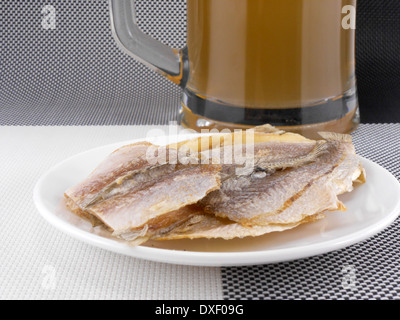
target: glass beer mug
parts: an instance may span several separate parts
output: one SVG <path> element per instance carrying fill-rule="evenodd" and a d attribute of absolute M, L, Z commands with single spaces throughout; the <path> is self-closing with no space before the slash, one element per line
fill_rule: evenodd
<path fill-rule="evenodd" d="M 114 37 L 121 47 L 129 54 L 182 87 L 180 123 L 185 127 L 197 130 L 215 128 L 244 129 L 268 123 L 288 131 L 296 132 L 312 137 L 319 131 L 351 132 L 358 126 L 359 119 L 355 72 L 355 16 L 356 0 L 187 0 L 187 39 L 185 48 L 173 49 L 141 32 L 136 23 L 134 0 L 110 0 L 111 22 Z"/>

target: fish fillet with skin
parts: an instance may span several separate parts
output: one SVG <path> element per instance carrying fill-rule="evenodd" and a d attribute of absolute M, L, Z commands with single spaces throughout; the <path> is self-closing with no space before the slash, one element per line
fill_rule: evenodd
<path fill-rule="evenodd" d="M 93 217 L 110 228 L 114 234 L 136 245 L 151 239 L 164 240 L 190 238 L 219 238 L 228 239 L 262 235 L 267 233 L 291 229 L 301 224 L 318 220 L 324 217 L 323 212 L 330 210 L 345 210 L 344 206 L 336 196 L 352 190 L 353 181 L 364 182 L 364 171 L 356 155 L 350 136 L 322 132 L 323 141 L 310 140 L 297 134 L 287 133 L 269 126 L 262 126 L 246 132 L 230 134 L 220 134 L 223 140 L 213 137 L 202 137 L 167 146 L 168 150 L 185 153 L 189 150 L 195 158 L 208 161 L 201 164 L 188 165 L 164 163 L 152 165 L 143 160 L 147 150 L 151 145 L 146 143 L 128 146 L 118 150 L 107 159 L 84 181 L 66 192 L 66 196 L 70 209 L 83 216 Z M 251 157 L 250 166 L 235 162 L 223 163 L 232 156 L 233 145 L 243 158 L 245 151 L 252 150 L 244 157 Z M 214 163 L 215 157 L 217 165 L 206 163 Z"/>
<path fill-rule="evenodd" d="M 233 174 L 240 175 L 248 175 L 258 169 L 270 169 L 297 166 L 311 161 L 323 151 L 318 141 L 308 139 L 298 134 L 290 133 L 279 130 L 269 125 L 265 125 L 251 129 L 230 133 L 213 134 L 209 136 L 204 136 L 170 145 L 171 148 L 181 149 L 185 152 L 188 151 L 200 157 L 204 163 L 220 163 L 222 166 L 222 178 Z"/>
<path fill-rule="evenodd" d="M 102 223 L 109 227 L 116 235 L 133 243 L 138 244 L 175 228 L 188 221 L 193 221 L 193 212 L 189 207 L 180 209 L 182 202 L 170 202 L 175 198 L 168 193 L 180 194 L 176 184 L 173 188 L 163 182 L 168 175 L 173 176 L 180 170 L 179 174 L 185 176 L 185 180 L 192 189 L 195 185 L 195 191 L 199 190 L 199 176 L 199 172 L 212 168 L 216 169 L 216 166 L 191 167 L 167 165 L 167 161 L 164 165 L 153 166 L 146 160 L 147 149 L 153 145 L 146 143 L 140 143 L 120 148 L 114 152 L 98 166 L 98 168 L 84 181 L 66 192 L 69 209 L 98 223 Z M 275 150 L 275 162 L 289 154 L 293 157 L 305 157 L 315 146 L 316 142 L 296 135 L 276 130 L 271 127 L 272 131 L 257 132 L 252 139 L 247 139 L 247 133 L 239 133 L 240 139 L 235 135 L 235 139 L 230 138 L 223 141 L 225 146 L 233 143 L 245 145 L 246 142 L 255 141 L 255 151 L 271 149 Z M 219 153 L 223 154 L 225 149 L 215 144 L 210 146 Z M 198 145 L 197 139 L 183 142 L 183 144 Z M 194 196 L 199 199 L 214 189 Z M 167 196 L 170 201 L 165 203 L 159 199 Z M 225 170 L 231 171 L 232 165 L 226 165 Z M 196 202 L 192 199 L 186 199 L 184 203 Z M 281 142 L 296 142 L 292 146 Z M 245 229 L 252 234 L 253 230 Z M 262 157 L 271 159 L 270 153 L 267 157 Z M 211 139 L 212 143 L 219 140 Z M 182 191 L 188 189 L 183 186 Z M 281 225 L 274 228 L 282 228 Z M 168 187 L 163 189 L 164 184 Z"/>
<path fill-rule="evenodd" d="M 181 221 L 185 221 L 185 217 L 179 214 L 175 215 L 173 213 L 185 206 L 196 202 L 204 197 L 210 192 L 219 188 L 220 182 L 219 174 L 220 166 L 216 165 L 204 166 L 197 164 L 172 164 L 167 161 L 154 165 L 148 158 L 148 148 L 155 147 L 149 143 L 139 143 L 133 145 L 125 146 L 115 151 L 102 162 L 86 179 L 66 191 L 65 195 L 69 209 L 78 214 L 92 219 L 107 226 L 115 235 L 124 237 L 125 234 L 140 236 L 144 236 L 149 228 L 157 226 L 166 229 L 169 224 L 176 225 Z"/>
<path fill-rule="evenodd" d="M 203 205 L 188 206 L 191 211 L 190 217 L 186 222 L 167 232 L 156 236 L 155 239 L 162 240 L 206 238 L 218 238 L 227 239 L 261 236 L 268 233 L 292 229 L 302 224 L 319 220 L 325 217 L 324 212 L 328 210 L 345 210 L 344 205 L 338 200 L 337 195 L 342 193 L 351 191 L 354 182 L 365 182 L 365 173 L 355 153 L 350 136 L 328 133 L 320 133 L 326 140 L 318 142 L 308 147 L 308 154 L 305 148 L 299 153 L 300 148 L 284 144 L 281 138 L 275 150 L 271 144 L 258 146 L 263 154 L 269 154 L 259 162 L 264 164 L 264 171 L 257 171 L 247 176 L 232 176 L 223 182 L 220 189 L 211 193 L 204 199 L 198 202 Z M 281 156 L 284 149 L 298 152 L 286 153 L 286 158 Z M 215 206 L 210 208 L 210 198 L 215 200 Z"/>
<path fill-rule="evenodd" d="M 355 152 L 350 136 L 330 133 L 321 133 L 325 140 L 319 142 L 309 154 L 315 153 L 304 162 L 307 156 L 299 157 L 300 163 L 297 167 L 295 157 L 289 160 L 271 161 L 261 158 L 262 165 L 260 169 L 246 176 L 231 176 L 223 182 L 220 189 L 213 192 L 200 201 L 206 212 L 235 221 L 243 225 L 261 225 L 289 223 L 293 223 L 311 215 L 328 210 L 345 210 L 344 205 L 338 200 L 337 195 L 351 191 L 353 187 L 353 182 L 363 175 L 363 170 Z M 314 152 L 317 147 L 320 151 Z"/>
<path fill-rule="evenodd" d="M 153 237 L 154 240 L 166 240 L 189 239 L 197 239 L 201 238 L 214 239 L 218 238 L 228 240 L 236 238 L 255 237 L 274 232 L 280 232 L 294 228 L 302 224 L 316 221 L 325 217 L 322 213 L 309 216 L 300 221 L 286 224 L 271 224 L 264 226 L 252 225 L 254 226 L 245 226 L 225 218 L 221 218 L 204 212 L 202 208 L 196 205 L 195 205 L 185 207 L 185 212 L 188 216 L 187 221 L 165 232 L 160 232 Z"/>

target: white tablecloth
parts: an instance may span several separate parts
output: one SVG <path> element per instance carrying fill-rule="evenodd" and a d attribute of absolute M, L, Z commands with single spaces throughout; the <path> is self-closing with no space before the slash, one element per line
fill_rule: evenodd
<path fill-rule="evenodd" d="M 222 286 L 220 268 L 195 267 L 164 264 L 141 260 L 109 252 L 78 241 L 60 232 L 42 218 L 33 204 L 32 193 L 35 184 L 41 175 L 54 165 L 68 157 L 91 148 L 115 142 L 144 137 L 151 126 L 136 126 L 72 127 L 0 127 L 0 227 L 0 299 L 222 299 Z M 166 128 L 157 126 L 158 129 Z"/>

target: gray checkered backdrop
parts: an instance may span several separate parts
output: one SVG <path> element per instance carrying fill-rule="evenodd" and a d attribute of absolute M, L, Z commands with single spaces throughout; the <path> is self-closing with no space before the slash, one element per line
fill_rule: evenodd
<path fill-rule="evenodd" d="M 179 104 L 180 88 L 155 73 L 120 50 L 114 40 L 111 33 L 107 0 L 1 0 L 0 8 L 0 125 L 56 125 L 165 124 L 176 117 Z M 400 0 L 358 0 L 356 48 L 357 72 L 361 118 L 362 122 L 400 122 L 400 54 Z M 136 0 L 138 23 L 143 31 L 170 46 L 178 48 L 185 46 L 186 32 L 186 0 Z M 46 19 L 53 12 L 55 20 Z"/>
<path fill-rule="evenodd" d="M 139 124 L 165 124 L 176 118 L 179 105 L 180 88 L 127 55 L 120 50 L 112 37 L 110 25 L 107 1 L 66 0 L 27 1 L 7 0 L 0 3 L 0 125 L 112 125 Z M 169 1 L 136 1 L 138 20 L 138 24 L 143 31 L 166 44 L 176 48 L 184 47 L 186 38 L 186 1 L 179 0 Z"/>

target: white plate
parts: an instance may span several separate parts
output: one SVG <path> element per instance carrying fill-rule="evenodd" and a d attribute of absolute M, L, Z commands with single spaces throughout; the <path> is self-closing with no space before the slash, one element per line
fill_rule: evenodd
<path fill-rule="evenodd" d="M 89 223 L 69 212 L 63 205 L 63 194 L 66 189 L 82 180 L 109 154 L 120 146 L 139 141 L 135 140 L 110 145 L 90 150 L 67 159 L 51 169 L 40 178 L 34 189 L 34 202 L 42 217 L 57 228 L 73 237 L 90 244 L 104 249 L 134 257 L 155 261 L 178 264 L 204 266 L 232 266 L 274 263 L 308 257 L 321 254 L 346 247 L 366 239 L 382 230 L 394 221 L 400 213 L 400 184 L 387 170 L 367 159 L 360 158 L 367 172 L 367 183 L 356 187 L 354 191 L 339 197 L 348 208 L 347 212 L 329 212 L 326 218 L 317 222 L 303 225 L 291 230 L 268 234 L 260 237 L 229 240 L 209 240 L 205 239 L 189 240 L 153 241 L 141 246 L 133 247 L 121 241 L 112 238 L 108 232 L 100 227 L 93 228 Z M 167 136 L 146 140 L 160 145 L 194 137 L 194 135 Z"/>

